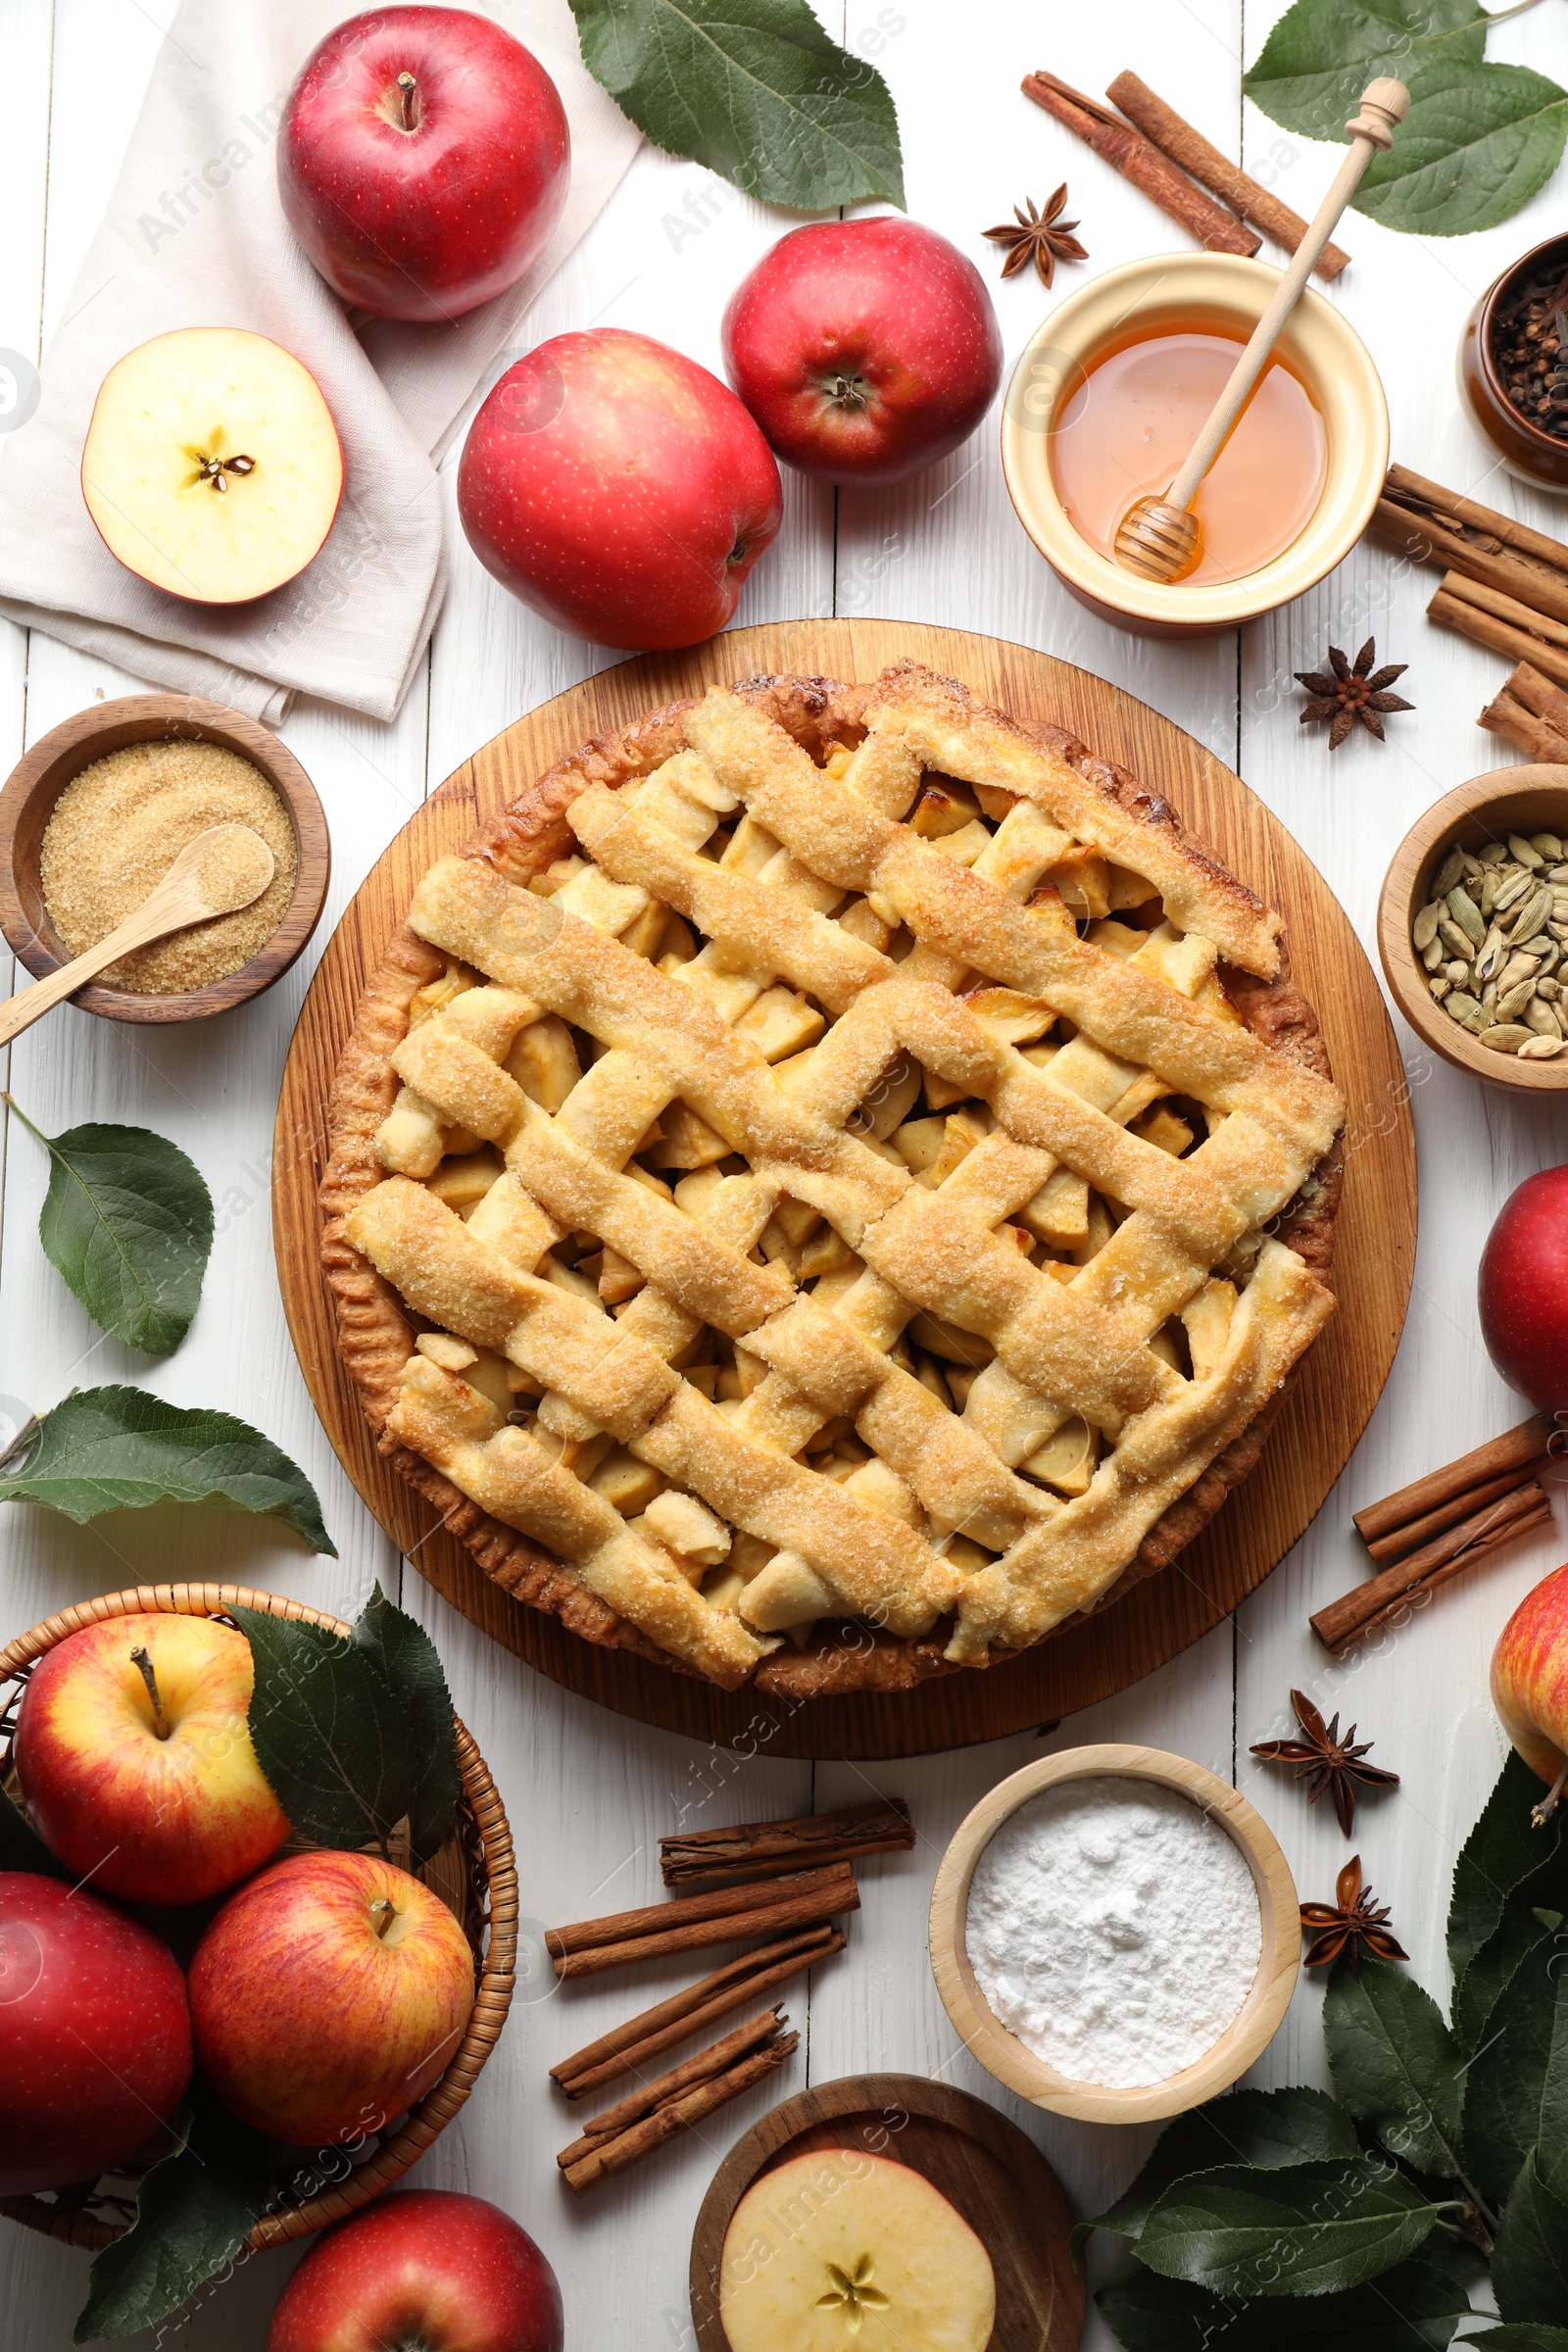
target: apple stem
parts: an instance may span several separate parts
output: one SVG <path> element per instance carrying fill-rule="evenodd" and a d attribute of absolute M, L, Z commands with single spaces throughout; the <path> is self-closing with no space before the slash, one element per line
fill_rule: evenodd
<path fill-rule="evenodd" d="M 136 1646 L 129 1655 L 143 1678 L 152 1705 L 156 1735 L 161 1740 L 166 1740 L 171 1736 L 172 1728 L 167 1718 L 158 1688 L 152 1660 L 146 1646 Z"/>
<path fill-rule="evenodd" d="M 397 86 L 401 95 L 401 125 L 405 131 L 412 131 L 416 128 L 421 118 L 416 78 L 412 72 L 404 71 L 397 76 Z"/>
<path fill-rule="evenodd" d="M 1533 1828 L 1540 1829 L 1547 1823 L 1555 1811 L 1568 1780 L 1568 1761 L 1566 1761 L 1544 1798 L 1532 1810 L 1531 1823 Z"/>
<path fill-rule="evenodd" d="M 396 1906 L 392 1899 L 384 1895 L 375 1899 L 370 1906 L 371 1915 L 375 1920 L 375 1931 L 377 1937 L 383 1940 L 398 1914 Z"/>

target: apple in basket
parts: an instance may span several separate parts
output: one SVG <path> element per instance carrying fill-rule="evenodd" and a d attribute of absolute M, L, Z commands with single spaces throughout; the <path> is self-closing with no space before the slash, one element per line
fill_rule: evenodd
<path fill-rule="evenodd" d="M 24 2194 L 64 2187 L 114 2169 L 142 2148 L 175 2107 L 192 2078 L 192 2040 L 184 1981 L 172 1952 L 151 1930 L 85 1889 L 27 1872 L 0 1872 L 0 2194 Z"/>
<path fill-rule="evenodd" d="M 344 476 L 342 449 L 326 401 L 309 370 L 291 354 L 263 335 L 235 328 L 188 328 L 161 335 L 133 349 L 111 369 L 99 390 L 83 448 L 80 478 L 88 514 L 110 552 L 126 568 L 169 594 L 198 603 L 227 605 L 250 601 L 283 585 L 310 564 L 328 536 L 340 502 Z"/>
<path fill-rule="evenodd" d="M 1494 1363 L 1503 1378 L 1541 1411 L 1568 1414 L 1568 1162 L 1528 1177 L 1508 1198 L 1491 1230 L 1480 1264 L 1479 1300 L 1483 1337 Z"/>
<path fill-rule="evenodd" d="M 390 2346 L 418 2346 L 421 2352 L 561 2352 L 564 2340 L 562 2301 L 555 2274 L 534 2241 L 506 2213 L 485 2200 L 456 2192 L 413 2191 L 382 2197 L 334 2227 L 314 2244 L 288 2282 L 271 2320 L 266 2352 L 382 2352 Z"/>
<path fill-rule="evenodd" d="M 905 479 L 957 447 L 978 425 L 1000 386 L 1004 350 L 992 298 L 973 264 L 938 232 L 900 217 L 810 223 L 788 232 L 766 253 L 729 300 L 722 328 L 726 373 L 779 457 L 801 470 L 843 483 L 883 484 Z"/>
<path fill-rule="evenodd" d="M 285 216 L 317 270 L 346 303 L 380 317 L 426 323 L 451 319 L 514 284 L 540 255 L 564 209 L 570 177 L 567 119 L 553 80 L 528 50 L 499 24 L 468 11 L 429 5 L 370 10 L 336 26 L 309 57 L 287 101 L 278 143 L 278 188 Z"/>
<path fill-rule="evenodd" d="M 709 638 L 730 621 L 748 573 L 780 529 L 783 499 L 777 467 L 760 430 L 733 393 L 704 368 L 650 337 L 613 328 L 564 334 L 537 347 L 501 378 L 481 406 L 466 437 L 458 475 L 458 508 L 465 531 L 480 562 L 511 591 L 558 626 L 590 641 L 624 649 L 661 650 L 686 647 Z"/>
<path fill-rule="evenodd" d="M 327 2146 L 370 2136 L 419 2100 L 455 2057 L 474 2000 L 473 1953 L 456 1917 L 419 1881 L 381 1859 L 351 1851 L 314 1850 L 273 1863 L 230 1896 L 206 1930 L 190 1966 L 188 1985 L 199 2066 L 222 2102 L 253 2128 L 291 2145 Z"/>
<path fill-rule="evenodd" d="M 88 1625 L 52 1648 L 32 1670 L 20 1707 L 13 1758 L 33 1827 L 55 1854 L 98 1892 L 167 1908 L 197 1903 L 229 1887 L 268 1861 L 288 1835 L 288 1824 L 256 1759 L 247 1727 L 254 1673 L 250 1643 L 235 1630 L 197 1616 L 148 1612 Z"/>

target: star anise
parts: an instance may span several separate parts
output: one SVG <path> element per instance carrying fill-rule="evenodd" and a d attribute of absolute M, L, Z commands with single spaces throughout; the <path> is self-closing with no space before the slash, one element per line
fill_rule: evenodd
<path fill-rule="evenodd" d="M 1314 1937 L 1303 1958 L 1307 1968 L 1325 1967 L 1345 1952 L 1355 1970 L 1363 1948 L 1385 1959 L 1404 1961 L 1408 1956 L 1386 1925 L 1390 1915 L 1389 1907 L 1374 1908 L 1375 1899 L 1370 1888 L 1363 1890 L 1361 1861 L 1357 1854 L 1339 1872 L 1335 1906 L 1305 1902 L 1298 1907 L 1301 1930 Z"/>
<path fill-rule="evenodd" d="M 1088 251 L 1071 232 L 1081 224 L 1077 220 L 1065 221 L 1058 219 L 1067 199 L 1067 184 L 1062 182 L 1049 200 L 1043 212 L 1038 211 L 1032 199 L 1025 199 L 1027 209 L 1014 207 L 1014 223 L 1004 223 L 983 232 L 987 239 L 1010 246 L 1002 273 L 1004 279 L 1027 267 L 1032 259 L 1043 285 L 1052 286 L 1055 261 L 1087 261 Z"/>
<path fill-rule="evenodd" d="M 1250 1753 L 1264 1760 L 1297 1765 L 1294 1778 L 1308 1785 L 1308 1801 L 1314 1804 L 1326 1788 L 1331 1794 L 1340 1825 L 1347 1838 L 1351 1834 L 1356 1804 L 1355 1785 L 1396 1786 L 1400 1777 L 1396 1773 L 1368 1765 L 1363 1761 L 1373 1742 L 1356 1743 L 1354 1724 L 1340 1740 L 1338 1712 L 1326 1727 L 1320 1711 L 1303 1692 L 1293 1689 L 1290 1698 L 1303 1736 L 1299 1740 L 1275 1740 L 1253 1744 Z"/>
<path fill-rule="evenodd" d="M 1375 639 L 1368 638 L 1351 666 L 1342 649 L 1329 646 L 1329 671 L 1293 673 L 1313 698 L 1300 712 L 1300 724 L 1330 718 L 1329 749 L 1334 750 L 1347 738 L 1356 719 L 1381 742 L 1385 737 L 1380 713 L 1413 710 L 1414 706 L 1387 689 L 1409 666 L 1403 663 L 1388 664 L 1374 671 Z"/>

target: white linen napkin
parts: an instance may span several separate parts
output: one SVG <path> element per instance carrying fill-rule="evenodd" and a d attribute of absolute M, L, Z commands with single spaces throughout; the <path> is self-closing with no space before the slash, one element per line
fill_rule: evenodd
<path fill-rule="evenodd" d="M 639 133 L 582 67 L 567 0 L 466 0 L 520 38 L 556 80 L 568 119 L 572 150 L 569 199 L 548 248 L 516 287 L 445 326 L 370 320 L 359 331 L 292 236 L 279 204 L 273 160 L 277 126 L 290 85 L 316 42 L 353 11 L 353 0 L 182 0 L 161 52 L 113 197 L 45 359 L 37 413 L 8 437 L 0 469 L 0 612 L 171 689 L 208 695 L 275 724 L 298 692 L 322 697 L 384 720 L 396 714 L 424 648 L 445 592 L 446 564 L 435 467 L 477 383 L 513 342 L 539 292 L 607 202 L 639 145 Z M 241 326 L 268 335 L 295 354 L 318 380 L 340 433 L 347 466 L 343 502 L 325 547 L 296 580 L 248 606 L 203 607 L 164 594 L 125 569 L 105 549 L 86 513 L 77 471 L 96 391 L 113 364 L 142 341 L 176 327 Z"/>

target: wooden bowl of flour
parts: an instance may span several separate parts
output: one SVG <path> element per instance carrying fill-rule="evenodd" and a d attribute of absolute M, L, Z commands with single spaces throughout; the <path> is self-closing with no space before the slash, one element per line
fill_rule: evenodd
<path fill-rule="evenodd" d="M 1263 1820 L 1236 1789 L 1197 1763 L 1160 1750 L 1129 1744 L 1100 1744 L 1067 1750 L 1042 1760 L 1002 1782 L 969 1813 L 953 1838 L 937 1875 L 929 1914 L 929 1947 L 937 1987 L 953 2025 L 971 2053 L 1004 2084 L 1042 2109 L 1086 2122 L 1135 2124 L 1161 2120 L 1193 2108 L 1231 2086 L 1263 2052 L 1285 2018 L 1299 1971 L 1300 1937 L 1298 1894 L 1283 1853 Z M 1155 1784 L 1190 1800 L 1228 1835 L 1247 1860 L 1259 1905 L 1261 1952 L 1253 1982 L 1235 2017 L 1197 2061 L 1158 2081 L 1119 2087 L 1073 2079 L 1053 2069 L 996 2016 L 977 1981 L 965 1940 L 970 1888 L 980 1857 L 1006 1820 L 1047 1790 L 1099 1780 Z"/>

